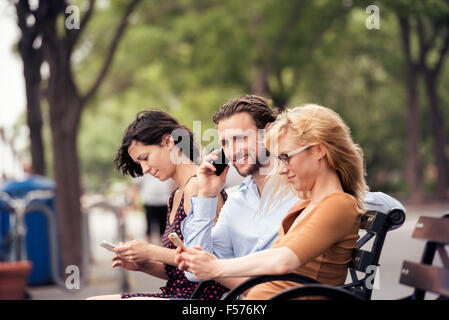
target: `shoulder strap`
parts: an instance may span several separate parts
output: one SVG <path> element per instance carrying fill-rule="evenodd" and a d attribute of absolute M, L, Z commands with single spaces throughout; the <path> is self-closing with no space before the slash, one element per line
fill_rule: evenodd
<path fill-rule="evenodd" d="M 184 197 L 184 192 L 185 188 L 188 183 L 192 178 L 196 177 L 196 174 L 195 174 L 191 176 L 186 182 L 184 186 L 183 192 L 182 195 L 182 200 Z"/>
<path fill-rule="evenodd" d="M 185 187 L 190 180 L 195 177 L 196 177 L 196 174 L 195 174 L 191 176 L 186 182 L 184 186 L 184 190 L 185 188 Z"/>

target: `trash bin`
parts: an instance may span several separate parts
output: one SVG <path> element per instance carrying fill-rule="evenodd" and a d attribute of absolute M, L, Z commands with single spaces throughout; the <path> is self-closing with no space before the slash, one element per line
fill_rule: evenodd
<path fill-rule="evenodd" d="M 28 285 L 38 285 L 53 284 L 55 279 L 53 279 L 51 267 L 52 267 L 52 259 L 60 260 L 60 257 L 51 257 L 50 228 L 50 224 L 56 222 L 55 199 L 53 198 L 38 200 L 33 200 L 32 203 L 37 202 L 47 205 L 52 210 L 49 210 L 54 217 L 51 222 L 43 212 L 35 211 L 27 213 L 25 217 L 26 233 L 26 247 L 28 259 L 32 261 L 33 267 L 32 271 L 28 279 Z M 14 198 L 23 198 L 29 191 L 36 190 L 48 190 L 55 191 L 55 183 L 51 180 L 41 176 L 33 175 L 24 180 L 20 181 L 10 181 L 1 186 L 0 190 L 7 193 Z M 9 230 L 9 212 L 5 208 L 1 208 L 0 215 L 1 228 L 0 229 L 2 241 Z M 0 251 L 4 244 L 0 243 Z"/>

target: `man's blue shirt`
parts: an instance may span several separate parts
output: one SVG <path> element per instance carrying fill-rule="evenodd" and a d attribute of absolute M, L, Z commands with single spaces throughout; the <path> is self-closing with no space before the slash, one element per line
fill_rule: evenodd
<path fill-rule="evenodd" d="M 267 204 L 268 195 L 261 199 L 257 186 L 252 178 L 248 176 L 240 185 L 236 191 L 230 194 L 222 209 L 215 225 L 213 221 L 216 215 L 218 198 L 199 198 L 195 196 L 191 197 L 191 208 L 188 215 L 181 224 L 181 231 L 184 237 L 184 243 L 189 247 L 197 245 L 221 259 L 241 257 L 254 252 L 270 248 L 272 244 L 277 237 L 280 224 L 290 208 L 300 199 L 291 193 L 277 206 L 262 215 Z M 189 280 L 193 280 L 193 276 L 187 273 Z"/>
<path fill-rule="evenodd" d="M 291 192 L 279 205 L 263 215 L 261 214 L 264 210 L 267 203 L 266 199 L 261 199 L 256 184 L 252 178 L 248 177 L 243 181 L 235 192 L 231 193 L 222 208 L 216 224 L 212 229 L 216 212 L 218 198 L 199 198 L 195 196 L 191 197 L 191 208 L 188 215 L 181 224 L 181 231 L 184 237 L 184 241 L 187 246 L 197 245 L 221 259 L 240 257 L 251 253 L 269 248 L 277 237 L 281 221 L 293 205 L 300 199 Z"/>

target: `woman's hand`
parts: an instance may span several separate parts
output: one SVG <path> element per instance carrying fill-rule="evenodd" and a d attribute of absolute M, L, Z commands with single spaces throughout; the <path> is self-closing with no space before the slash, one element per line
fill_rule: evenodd
<path fill-rule="evenodd" d="M 214 150 L 213 152 L 205 157 L 204 158 L 201 164 L 197 169 L 197 176 L 199 189 L 198 196 L 201 198 L 212 198 L 216 197 L 223 188 L 225 184 L 226 180 L 226 176 L 229 169 L 229 166 L 226 167 L 219 177 L 215 173 L 216 169 L 212 163 L 214 161 L 218 159 L 217 155 L 221 150 Z"/>
<path fill-rule="evenodd" d="M 220 262 L 214 255 L 210 254 L 202 249 L 201 247 L 195 246 L 196 247 L 191 247 L 186 250 L 182 250 L 179 246 L 176 251 L 177 252 L 175 260 L 180 270 L 191 272 L 197 280 L 209 280 L 219 278 L 221 269 Z"/>
<path fill-rule="evenodd" d="M 141 264 L 146 262 L 151 259 L 152 253 L 152 247 L 153 245 L 147 242 L 142 241 L 138 240 L 133 240 L 125 243 L 121 243 L 113 250 L 122 260 L 126 260 L 127 262 L 137 264 Z"/>
<path fill-rule="evenodd" d="M 125 259 L 123 259 L 116 255 L 112 259 L 114 262 L 112 266 L 112 268 L 121 267 L 127 270 L 132 271 L 141 271 L 141 265 L 138 264 L 127 260 Z"/>

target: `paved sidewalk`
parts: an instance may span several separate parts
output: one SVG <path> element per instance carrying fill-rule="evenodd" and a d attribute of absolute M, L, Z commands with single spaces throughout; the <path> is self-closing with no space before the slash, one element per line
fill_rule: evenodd
<path fill-rule="evenodd" d="M 53 285 L 49 286 L 29 287 L 29 292 L 32 300 L 83 300 L 91 296 L 110 294 L 118 294 L 122 293 L 120 286 L 120 271 L 117 269 L 112 269 L 108 260 L 95 262 L 92 268 L 89 282 L 85 285 L 81 284 L 79 290 L 74 289 L 70 290 Z M 129 292 L 158 292 L 160 287 L 164 285 L 165 281 L 150 276 L 139 272 L 127 272 L 130 288 Z"/>
<path fill-rule="evenodd" d="M 90 248 L 91 260 L 88 283 L 81 283 L 79 290 L 75 289 L 71 290 L 54 285 L 29 287 L 28 291 L 32 300 L 74 300 L 85 299 L 94 295 L 117 294 L 122 293 L 121 286 L 121 273 L 123 272 L 121 268 L 112 269 L 112 260 L 114 254 L 99 246 L 102 240 L 107 240 L 114 243 L 119 243 L 117 221 L 114 215 L 110 212 L 105 211 L 101 209 L 95 209 L 89 214 Z M 165 281 L 140 272 L 134 272 L 126 271 L 130 288 L 129 292 L 158 292 L 160 287 L 164 285 Z M 145 240 L 145 232 L 146 224 L 145 217 L 143 212 L 130 212 L 126 218 L 126 232 L 128 240 L 134 239 Z M 160 239 L 152 239 L 152 243 L 159 243 Z"/>

